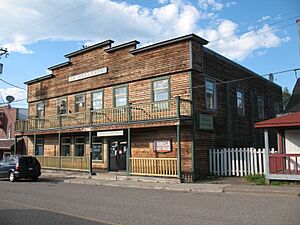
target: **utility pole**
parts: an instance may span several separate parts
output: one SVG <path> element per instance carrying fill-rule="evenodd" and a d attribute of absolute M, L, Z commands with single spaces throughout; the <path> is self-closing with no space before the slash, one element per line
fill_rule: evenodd
<path fill-rule="evenodd" d="M 2 48 L 1 46 L 0 51 L 0 60 L 2 56 L 5 56 L 7 59 L 8 53 L 8 52 L 7 48 Z M 3 69 L 3 65 L 4 64 L 0 63 L 0 75 L 2 75 Z"/>
<path fill-rule="evenodd" d="M 299 46 L 299 55 L 300 53 L 300 19 L 297 19 L 296 22 L 298 25 L 298 32 Z"/>

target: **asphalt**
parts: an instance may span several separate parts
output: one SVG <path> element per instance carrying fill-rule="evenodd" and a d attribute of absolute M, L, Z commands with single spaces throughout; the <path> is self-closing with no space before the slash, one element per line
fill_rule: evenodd
<path fill-rule="evenodd" d="M 277 186 L 265 185 L 256 185 L 238 182 L 235 181 L 242 179 L 238 178 L 234 178 L 224 184 L 216 183 L 212 183 L 208 180 L 200 183 L 179 183 L 177 179 L 155 178 L 131 176 L 129 177 L 123 174 L 113 174 L 115 173 L 102 174 L 95 176 L 91 176 L 87 173 L 82 173 L 62 171 L 43 171 L 43 177 L 47 177 L 60 178 L 65 183 L 90 185 L 112 187 L 118 187 L 133 188 L 153 190 L 178 191 L 182 192 L 209 193 L 242 193 L 247 194 L 270 195 L 291 196 L 300 197 L 300 185 Z"/>

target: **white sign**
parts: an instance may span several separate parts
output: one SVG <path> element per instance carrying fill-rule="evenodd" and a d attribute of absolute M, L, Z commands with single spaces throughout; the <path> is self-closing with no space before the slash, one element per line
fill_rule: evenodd
<path fill-rule="evenodd" d="M 108 71 L 108 67 L 105 67 L 101 68 L 91 71 L 83 73 L 69 77 L 69 82 L 71 82 L 84 79 L 95 76 L 107 73 Z"/>
<path fill-rule="evenodd" d="M 123 130 L 120 130 L 116 131 L 109 131 L 97 132 L 97 136 L 100 137 L 115 136 L 123 136 Z"/>

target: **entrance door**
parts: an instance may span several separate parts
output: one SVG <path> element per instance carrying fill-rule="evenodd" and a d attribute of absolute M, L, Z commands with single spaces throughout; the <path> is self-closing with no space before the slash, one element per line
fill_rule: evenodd
<path fill-rule="evenodd" d="M 127 145 L 127 141 L 117 140 L 110 142 L 110 164 L 109 162 L 110 167 L 110 171 L 113 171 L 126 170 L 126 155 Z"/>

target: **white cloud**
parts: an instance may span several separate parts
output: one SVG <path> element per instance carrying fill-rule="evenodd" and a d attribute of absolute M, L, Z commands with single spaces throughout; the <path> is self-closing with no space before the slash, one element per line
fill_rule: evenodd
<path fill-rule="evenodd" d="M 262 22 L 270 19 L 272 18 L 269 16 L 263 16 L 262 18 L 258 20 L 258 22 Z"/>
<path fill-rule="evenodd" d="M 222 3 L 215 0 L 198 0 L 200 8 L 201 8 L 205 10 L 209 10 L 210 9 L 214 11 L 219 11 L 225 6 Z"/>
<path fill-rule="evenodd" d="M 218 0 L 198 0 L 198 4 L 193 5 L 187 0 L 159 0 L 160 5 L 156 8 L 150 8 L 135 4 L 131 4 L 124 2 L 115 2 L 111 0 L 90 0 L 86 2 L 76 1 L 65 3 L 64 1 L 50 0 L 46 1 L 41 4 L 41 0 L 1 0 L 0 8 L 1 12 L 0 17 L 0 21 L 6 21 L 2 26 L 0 30 L 0 45 L 8 48 L 10 52 L 19 52 L 23 54 L 33 54 L 33 52 L 28 46 L 33 43 L 43 40 L 70 40 L 89 44 L 108 39 L 116 40 L 116 44 L 135 39 L 139 40 L 144 45 L 173 37 L 190 33 L 196 33 L 210 41 L 221 39 L 210 44 L 213 49 L 235 60 L 242 60 L 251 55 L 255 50 L 262 50 L 273 47 L 278 47 L 282 43 L 290 40 L 288 37 L 279 37 L 279 31 L 272 30 L 267 33 L 268 25 L 266 25 L 260 29 L 254 28 L 243 34 L 238 34 L 238 24 L 230 20 L 222 19 L 217 18 L 219 11 L 236 4 L 235 1 L 224 3 Z M 204 22 L 210 27 L 200 26 Z"/>
<path fill-rule="evenodd" d="M 27 91 L 17 88 L 0 88 L 0 90 L 3 100 L 6 101 L 5 98 L 9 95 L 14 97 L 16 101 L 17 100 L 20 100 L 26 98 L 27 94 Z"/>

